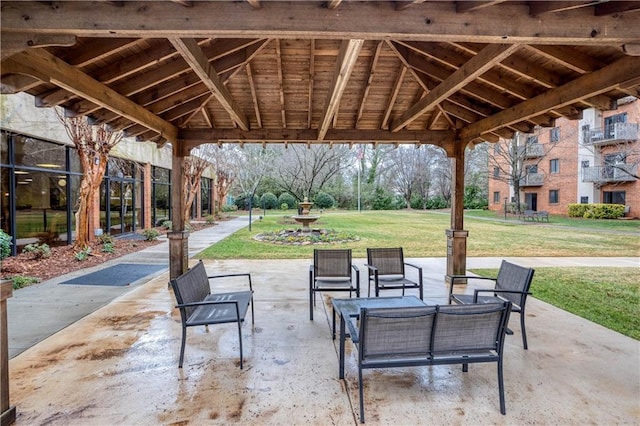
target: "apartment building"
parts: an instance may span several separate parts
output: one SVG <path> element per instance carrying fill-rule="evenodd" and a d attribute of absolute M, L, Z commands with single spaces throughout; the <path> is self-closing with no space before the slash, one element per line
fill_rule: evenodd
<path fill-rule="evenodd" d="M 567 214 L 568 205 L 574 203 L 607 203 L 622 204 L 626 206 L 627 216 L 640 216 L 640 181 L 638 177 L 640 158 L 640 99 L 633 97 L 626 97 L 618 101 L 617 109 L 608 111 L 589 109 L 584 111 L 580 120 L 558 119 L 554 128 L 541 128 L 534 134 L 520 134 L 513 140 L 499 142 L 490 148 L 489 175 L 489 209 L 499 211 L 519 199 L 529 209 L 537 211 L 547 211 L 554 214 Z"/>

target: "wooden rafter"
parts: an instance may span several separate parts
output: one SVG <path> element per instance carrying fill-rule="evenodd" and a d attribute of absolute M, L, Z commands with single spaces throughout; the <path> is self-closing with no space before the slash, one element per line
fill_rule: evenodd
<path fill-rule="evenodd" d="M 487 7 L 493 6 L 504 2 L 506 0 L 494 0 L 490 1 L 456 1 L 456 11 L 459 13 L 468 13 L 477 11 Z"/>
<path fill-rule="evenodd" d="M 307 127 L 311 129 L 311 125 L 313 116 L 313 102 L 314 86 L 315 64 L 315 40 L 310 40 L 309 66 L 309 72 L 308 79 L 309 77 L 308 90 L 308 104 L 307 123 Z"/>
<path fill-rule="evenodd" d="M 376 43 L 376 48 L 373 56 L 370 63 L 367 81 L 364 91 L 361 97 L 361 100 L 356 120 L 356 127 L 358 127 L 358 123 L 362 117 L 367 97 L 371 88 L 374 77 L 376 73 L 376 65 L 378 61 L 383 44 L 382 40 Z"/>
<path fill-rule="evenodd" d="M 3 1 L 3 11 L 0 21 L 3 32 L 74 34 L 80 37 L 127 37 L 160 38 L 170 35 L 188 38 L 208 38 L 223 34 L 227 37 L 309 38 L 322 37 L 337 39 L 398 39 L 432 41 L 464 41 L 482 43 L 514 43 L 607 45 L 631 43 L 640 39 L 640 26 L 627 24 L 619 14 L 596 16 L 580 9 L 545 16 L 545 25 L 541 26 L 539 20 L 522 12 L 522 5 L 503 5 L 477 10 L 461 19 L 458 13 L 446 2 L 428 2 L 428 17 L 422 9 L 420 13 L 399 12 L 394 9 L 382 8 L 374 2 L 351 2 L 341 4 L 339 18 L 332 9 L 321 7 L 315 2 L 296 2 L 295 8 L 286 2 L 273 2 L 259 10 L 260 14 L 247 14 L 246 5 L 236 2 L 196 2 L 195 7 L 187 8 L 168 2 L 154 2 L 153 13 L 147 13 L 148 5 L 138 1 L 125 2 L 119 13 L 114 15 L 110 6 L 97 2 L 89 8 L 79 2 L 58 2 L 64 5 L 65 14 L 61 14 L 59 8 L 52 8 L 42 2 L 15 2 Z M 424 4 L 415 6 L 411 11 L 424 8 Z M 106 22 L 104 17 L 114 17 Z"/>
<path fill-rule="evenodd" d="M 286 114 L 284 92 L 284 88 L 282 68 L 282 55 L 281 51 L 280 40 L 275 40 L 276 58 L 276 62 L 278 81 L 279 93 L 280 105 L 281 119 L 282 127 L 285 128 L 287 127 Z"/>
<path fill-rule="evenodd" d="M 183 57 L 203 82 L 212 92 L 216 98 L 234 121 L 244 130 L 249 130 L 249 123 L 247 118 L 233 99 L 231 95 L 219 78 L 216 71 L 209 63 L 207 59 L 195 40 L 189 39 L 172 38 L 170 41 Z"/>
<path fill-rule="evenodd" d="M 604 0 L 598 0 L 568 1 L 535 1 L 529 2 L 529 13 L 533 16 L 537 16 L 552 13 L 560 12 L 592 6 L 596 4 L 600 3 Z"/>
<path fill-rule="evenodd" d="M 251 65 L 247 62 L 246 67 L 246 72 L 251 92 L 254 109 L 255 114 L 258 128 L 262 128 L 262 119 L 260 111 L 258 99 L 252 72 Z"/>
<path fill-rule="evenodd" d="M 448 78 L 439 85 L 418 103 L 413 106 L 400 117 L 391 124 L 391 131 L 397 131 L 404 127 L 426 111 L 432 109 L 444 99 L 450 95 L 456 92 L 470 81 L 488 70 L 496 63 L 507 57 L 520 47 L 517 45 L 501 44 L 503 45 L 489 45 L 457 70 Z"/>
<path fill-rule="evenodd" d="M 395 103 L 399 92 L 403 84 L 405 76 L 407 69 L 403 64 L 401 70 L 397 77 L 396 81 L 389 97 L 381 125 L 381 129 L 388 129 L 391 112 Z"/>
<path fill-rule="evenodd" d="M 594 96 L 617 87 L 623 86 L 629 81 L 640 77 L 640 57 L 624 57 L 616 62 L 592 73 L 580 77 L 556 89 L 549 90 L 543 94 L 497 113 L 492 116 L 471 124 L 460 130 L 459 135 L 463 140 L 472 140 L 481 137 L 484 133 L 492 131 L 502 126 L 542 114 L 548 110 L 571 104 L 581 99 Z"/>
<path fill-rule="evenodd" d="M 343 41 L 339 52 L 333 77 L 325 103 L 319 127 L 318 140 L 323 140 L 328 130 L 332 119 L 337 110 L 341 98 L 343 94 L 350 76 L 358 57 L 360 51 L 365 41 L 358 38 L 354 40 L 347 40 Z"/>
<path fill-rule="evenodd" d="M 176 141 L 177 129 L 174 125 L 162 119 L 106 86 L 47 52 L 40 49 L 34 49 L 21 52 L 2 62 L 3 71 L 9 69 L 19 74 L 24 73 L 64 88 L 101 106 L 155 131 L 170 141 Z"/>

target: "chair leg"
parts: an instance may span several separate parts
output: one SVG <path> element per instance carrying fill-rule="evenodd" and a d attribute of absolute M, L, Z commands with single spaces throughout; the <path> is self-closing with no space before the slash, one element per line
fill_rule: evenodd
<path fill-rule="evenodd" d="M 523 309 L 520 313 L 521 330 L 522 334 L 523 346 L 526 351 L 528 349 L 526 333 L 525 324 L 525 318 L 524 311 Z"/>
<path fill-rule="evenodd" d="M 363 423 L 365 422 L 364 411 L 364 396 L 363 387 L 362 372 L 362 368 L 359 368 L 359 391 L 360 413 L 360 422 Z"/>
<path fill-rule="evenodd" d="M 242 341 L 241 324 L 242 324 L 240 320 L 238 320 L 238 327 L 239 339 L 240 359 L 240 368 L 243 369 L 243 346 Z"/>
<path fill-rule="evenodd" d="M 181 348 L 180 353 L 179 364 L 179 368 L 182 368 L 183 364 L 184 353 L 186 342 L 186 333 L 187 331 L 185 326 L 183 326 L 182 335 Z"/>
<path fill-rule="evenodd" d="M 499 397 L 500 401 L 500 410 L 501 414 L 505 415 L 506 413 L 506 408 L 504 392 L 503 373 L 502 359 L 501 357 L 497 364 L 498 374 Z"/>
<path fill-rule="evenodd" d="M 315 293 L 311 288 L 310 291 L 309 295 L 310 311 L 310 320 L 313 321 L 313 311 L 314 305 Z"/>

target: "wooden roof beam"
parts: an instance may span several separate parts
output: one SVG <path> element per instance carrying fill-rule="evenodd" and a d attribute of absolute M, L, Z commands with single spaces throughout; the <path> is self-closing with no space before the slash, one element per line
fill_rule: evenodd
<path fill-rule="evenodd" d="M 377 41 L 376 48 L 374 54 L 371 59 L 366 86 L 365 87 L 364 92 L 361 97 L 361 100 L 357 115 L 356 122 L 356 127 L 358 127 L 358 123 L 362 117 L 364 112 L 364 108 L 376 71 L 376 67 L 380 54 L 383 45 L 383 41 Z M 405 65 L 405 69 L 407 68 Z"/>
<path fill-rule="evenodd" d="M 572 104 L 586 98 L 592 97 L 607 91 L 623 87 L 631 80 L 640 78 L 640 58 L 627 56 L 601 69 L 582 76 L 564 85 L 546 92 L 536 97 L 504 110 L 490 117 L 471 124 L 461 129 L 458 134 L 461 139 L 470 141 L 477 138 L 481 138 L 484 133 L 491 132 L 503 126 L 525 120 L 542 114 L 546 111 Z"/>
<path fill-rule="evenodd" d="M 264 2 L 260 10 L 248 14 L 246 2 L 195 2 L 194 7 L 186 8 L 167 1 L 128 1 L 114 14 L 111 6 L 101 3 L 89 3 L 74 1 L 58 1 L 55 9 L 43 2 L 3 1 L 0 25 L 3 32 L 73 34 L 79 37 L 110 37 L 163 38 L 168 36 L 193 38 L 232 37 L 310 38 L 387 40 L 395 39 L 431 41 L 464 41 L 480 43 L 494 43 L 620 45 L 640 40 L 640 26 L 626 24 L 629 18 L 622 13 L 596 17 L 589 9 L 576 9 L 557 14 L 548 14 L 542 27 L 538 18 L 529 16 L 527 4 L 506 2 L 498 7 L 489 7 L 465 14 L 463 20 L 449 2 L 429 2 L 428 7 L 415 6 L 406 12 L 397 12 L 395 8 L 382 6 L 377 2 L 344 2 L 340 5 L 338 17 L 335 10 L 317 6 L 318 2 Z"/>
<path fill-rule="evenodd" d="M 603 1 L 604 0 L 596 0 L 568 1 L 529 1 L 529 13 L 533 16 L 538 16 L 551 13 L 563 12 L 569 10 L 590 7 Z"/>
<path fill-rule="evenodd" d="M 84 73 L 73 67 L 44 50 L 36 49 L 21 52 L 2 62 L 3 71 L 8 68 L 18 73 L 26 74 L 61 87 L 73 93 L 115 113 L 123 116 L 156 132 L 172 142 L 177 140 L 177 128 L 170 123 L 157 116 Z"/>
<path fill-rule="evenodd" d="M 218 76 L 216 70 L 209 64 L 208 60 L 194 39 L 187 39 L 173 38 L 169 39 L 176 49 L 208 88 L 210 89 L 216 98 L 231 117 L 233 121 L 237 123 L 239 127 L 245 130 L 249 130 L 249 123 L 247 118 L 233 99 L 231 95 Z"/>
<path fill-rule="evenodd" d="M 358 57 L 360 51 L 364 43 L 364 40 L 359 39 L 343 40 L 337 59 L 333 77 L 325 103 L 319 126 L 318 135 L 318 140 L 323 140 L 328 130 L 334 115 L 338 108 L 340 100 L 343 94 Z"/>
<path fill-rule="evenodd" d="M 494 45 L 489 45 L 453 73 L 444 81 L 433 90 L 424 98 L 408 110 L 399 118 L 392 123 L 391 128 L 392 131 L 397 131 L 410 123 L 425 112 L 433 108 L 449 96 L 458 91 L 468 83 L 491 68 L 497 63 L 510 55 L 519 48 L 519 45 L 509 44 L 498 44 Z"/>
<path fill-rule="evenodd" d="M 507 0 L 494 0 L 490 1 L 456 1 L 456 13 L 466 13 L 475 12 L 482 9 L 502 3 Z"/>

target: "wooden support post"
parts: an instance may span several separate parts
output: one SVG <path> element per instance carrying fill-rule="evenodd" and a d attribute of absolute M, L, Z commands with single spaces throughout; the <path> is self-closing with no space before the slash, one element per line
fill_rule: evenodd
<path fill-rule="evenodd" d="M 0 426 L 7 426 L 15 422 L 16 416 L 16 410 L 15 406 L 10 406 L 9 389 L 9 370 L 8 365 L 9 361 L 8 344 L 7 307 L 7 299 L 12 296 L 13 284 L 12 280 L 0 281 Z"/>
<path fill-rule="evenodd" d="M 184 189 L 184 170 L 185 154 L 179 141 L 174 147 L 172 154 L 171 187 L 171 193 L 172 231 L 168 233 L 169 245 L 170 277 L 172 279 L 177 277 L 187 271 L 188 267 L 188 238 L 189 232 L 185 230 L 185 220 L 183 207 L 185 198 Z"/>
<path fill-rule="evenodd" d="M 451 222 L 451 229 L 446 230 L 447 240 L 447 274 L 445 278 L 446 283 L 450 285 L 457 284 L 466 284 L 466 279 L 452 279 L 453 275 L 466 275 L 466 243 L 468 232 L 464 230 L 464 157 L 465 145 L 460 141 L 456 141 L 453 151 L 452 162 L 452 189 Z"/>

